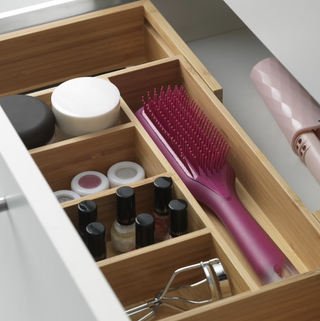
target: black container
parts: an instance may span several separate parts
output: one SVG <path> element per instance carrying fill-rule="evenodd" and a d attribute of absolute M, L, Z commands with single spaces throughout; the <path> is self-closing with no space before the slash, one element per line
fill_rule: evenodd
<path fill-rule="evenodd" d="M 86 243 L 86 229 L 87 225 L 93 222 L 97 222 L 97 205 L 94 201 L 88 200 L 84 201 L 83 201 L 78 204 L 78 213 L 79 231 L 80 235 L 85 243 Z"/>
<path fill-rule="evenodd" d="M 188 205 L 186 201 L 181 199 L 174 199 L 176 200 L 172 200 L 169 204 L 169 211 L 170 223 L 169 232 L 170 236 L 174 238 L 175 237 L 189 233 L 188 232 L 188 210 L 187 212 Z"/>
<path fill-rule="evenodd" d="M 172 199 L 172 187 L 173 183 L 171 178 L 169 177 L 158 177 L 154 182 L 154 192 L 155 212 L 159 215 L 167 215 L 168 213 L 168 205 L 169 203 Z"/>
<path fill-rule="evenodd" d="M 135 220 L 136 224 L 136 249 L 141 248 L 150 245 L 154 244 L 154 243 L 155 221 L 152 215 L 145 213 L 138 215 Z"/>
<path fill-rule="evenodd" d="M 102 224 L 98 222 L 94 222 L 89 224 L 86 228 L 86 232 L 87 246 L 90 252 L 94 258 L 96 262 L 101 260 L 106 259 L 107 255 L 106 246 L 106 237 L 105 226 Z"/>
<path fill-rule="evenodd" d="M 25 145 L 27 149 L 31 149 L 45 145 L 49 143 L 53 139 L 55 131 L 55 118 L 53 112 L 47 104 L 37 98 L 25 95 L 12 95 L 0 98 L 0 104 L 16 131 Z"/>
<path fill-rule="evenodd" d="M 168 205 L 172 198 L 172 188 L 173 182 L 170 177 L 158 177 L 154 182 L 154 200 L 155 208 L 154 206 L 155 229 L 155 243 L 160 242 L 164 240 L 169 230 L 169 209 Z"/>
<path fill-rule="evenodd" d="M 117 202 L 117 222 L 122 225 L 130 225 L 134 223 L 135 221 L 136 212 L 135 205 L 135 194 L 134 189 L 128 186 L 125 186 L 118 188 L 116 192 Z"/>

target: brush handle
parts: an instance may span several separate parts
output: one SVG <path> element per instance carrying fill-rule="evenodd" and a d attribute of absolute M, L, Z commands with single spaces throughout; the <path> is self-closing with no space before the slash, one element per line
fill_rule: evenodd
<path fill-rule="evenodd" d="M 239 246 L 260 279 L 265 284 L 269 284 L 291 276 L 299 274 L 297 270 L 250 214 L 242 204 L 237 195 L 235 188 L 235 174 L 233 169 L 228 163 L 228 187 L 230 195 L 228 198 L 223 198 L 208 188 L 194 181 L 189 178 L 185 177 L 185 183 L 197 200 L 205 204 L 213 210 L 217 215 L 233 237 Z"/>
<path fill-rule="evenodd" d="M 235 172 L 229 163 L 225 164 L 227 172 L 226 178 L 216 176 L 216 180 L 220 180 L 220 186 L 227 187 L 228 192 L 228 196 L 224 197 L 195 179 L 188 176 L 182 168 L 178 159 L 173 153 L 169 151 L 168 146 L 159 136 L 151 122 L 144 116 L 143 107 L 137 111 L 135 115 L 163 154 L 190 191 L 197 200 L 205 204 L 213 210 L 229 231 L 241 249 L 261 281 L 265 284 L 272 283 L 294 275 L 299 274 L 297 270 L 249 213 L 242 204 L 237 195 L 235 188 Z"/>

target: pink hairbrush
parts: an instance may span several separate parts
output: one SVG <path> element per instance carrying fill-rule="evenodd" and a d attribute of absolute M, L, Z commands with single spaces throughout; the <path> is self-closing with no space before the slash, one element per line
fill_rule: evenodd
<path fill-rule="evenodd" d="M 159 97 L 155 89 L 153 100 L 148 93 L 148 105 L 142 97 L 143 107 L 136 112 L 137 117 L 143 126 L 185 184 L 197 200 L 207 205 L 215 212 L 234 238 L 258 276 L 264 284 L 273 283 L 289 276 L 298 274 L 297 270 L 247 211 L 240 201 L 235 190 L 235 173 L 232 167 L 226 160 L 229 148 L 224 138 L 200 109 L 194 101 L 189 102 L 189 97 L 185 90 L 176 86 L 173 93 L 169 85 L 166 94 L 162 87 Z"/>

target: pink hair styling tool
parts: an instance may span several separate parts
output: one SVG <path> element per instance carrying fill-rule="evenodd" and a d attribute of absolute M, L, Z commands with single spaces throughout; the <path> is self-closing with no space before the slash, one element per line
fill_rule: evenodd
<path fill-rule="evenodd" d="M 250 76 L 254 85 L 290 144 L 295 154 L 299 156 L 302 161 L 308 168 L 320 185 L 320 109 L 319 105 L 287 70 L 276 58 L 268 58 L 258 63 L 253 69 Z"/>
<path fill-rule="evenodd" d="M 182 86 L 179 90 L 176 86 L 173 92 L 169 86 L 165 94 L 162 87 L 159 97 L 155 89 L 153 100 L 148 92 L 148 105 L 142 97 L 143 107 L 136 112 L 137 117 L 143 126 L 185 184 L 197 200 L 205 204 L 215 212 L 234 238 L 258 276 L 264 284 L 273 283 L 289 276 L 298 274 L 297 270 L 247 211 L 238 198 L 235 188 L 235 172 L 226 159 L 230 148 L 220 133 L 199 108 L 193 100 L 190 104 L 190 98 Z"/>

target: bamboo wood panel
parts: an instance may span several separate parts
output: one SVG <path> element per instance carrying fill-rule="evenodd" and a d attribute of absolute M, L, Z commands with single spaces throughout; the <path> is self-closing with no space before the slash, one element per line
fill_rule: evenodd
<path fill-rule="evenodd" d="M 0 95 L 7 95 L 13 93 L 26 91 L 57 83 L 78 76 L 92 75 L 141 63 L 146 61 L 144 55 L 144 17 L 141 5 L 136 4 L 125 7 L 120 10 L 104 10 L 96 13 L 84 15 L 80 19 L 72 18 L 49 24 L 44 28 L 32 28 L 27 35 L 25 31 L 17 32 L 8 35 L 0 36 L 1 47 L 0 62 Z"/>
<path fill-rule="evenodd" d="M 200 61 L 197 57 L 184 42 L 180 37 L 160 13 L 152 3 L 151 1 L 144 2 L 145 16 L 154 28 L 159 34 L 166 42 L 173 52 L 177 55 L 183 55 L 187 60 L 196 70 L 216 96 L 222 101 L 223 91 L 221 86 Z"/>
<path fill-rule="evenodd" d="M 161 60 L 143 65 L 143 68 L 138 67 L 125 71 L 120 71 L 108 74 L 108 77 L 111 82 L 118 87 L 124 100 L 133 112 L 135 112 L 142 107 L 142 95 L 146 98 L 149 90 L 152 94 L 155 88 L 159 91 L 162 85 L 172 85 L 181 84 L 182 78 L 181 80 L 180 65 L 176 57 Z M 128 77 L 130 73 L 135 76 Z"/>
<path fill-rule="evenodd" d="M 146 58 L 148 61 L 152 61 L 174 56 L 174 54 L 167 44 L 164 41 L 148 22 L 146 20 L 145 25 L 145 48 L 146 52 L 145 54 Z"/>

